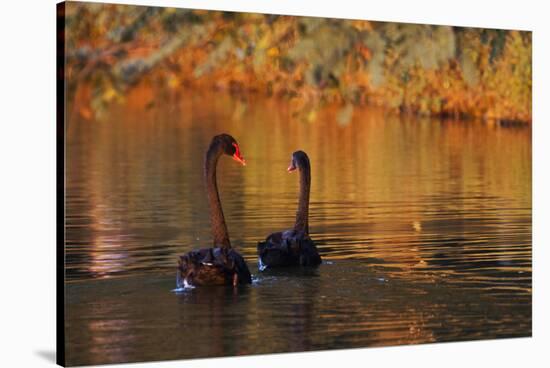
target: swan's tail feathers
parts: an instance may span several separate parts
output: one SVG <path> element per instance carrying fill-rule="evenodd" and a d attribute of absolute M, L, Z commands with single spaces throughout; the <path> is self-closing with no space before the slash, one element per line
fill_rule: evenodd
<path fill-rule="evenodd" d="M 304 266 L 315 267 L 321 264 L 322 261 L 314 242 L 310 239 L 307 239 L 300 242 L 300 265 Z"/>
<path fill-rule="evenodd" d="M 232 249 L 227 253 L 228 264 L 236 275 L 239 277 L 237 279 L 239 284 L 252 284 L 252 278 L 246 262 L 242 256 L 238 253 Z"/>

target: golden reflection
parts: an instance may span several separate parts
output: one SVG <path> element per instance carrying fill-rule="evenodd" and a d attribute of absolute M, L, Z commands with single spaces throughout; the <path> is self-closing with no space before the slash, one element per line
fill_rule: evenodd
<path fill-rule="evenodd" d="M 160 104 L 158 94 L 137 88 L 127 97 L 127 106 L 112 109 L 106 121 L 78 121 L 68 139 L 68 194 L 68 215 L 71 220 L 83 215 L 91 223 L 69 232 L 68 251 L 89 252 L 90 261 L 79 258 L 73 267 L 77 270 L 81 261 L 93 273 L 100 276 L 151 269 L 171 269 L 176 255 L 193 248 L 210 245 L 209 223 L 202 178 L 204 148 L 212 135 L 224 131 L 236 137 L 248 162 L 245 168 L 235 167 L 232 162 L 221 160 L 219 170 L 221 196 L 232 242 L 250 262 L 256 259 L 255 244 L 273 231 L 290 227 L 294 218 L 298 189 L 297 179 L 285 171 L 291 152 L 300 149 L 307 151 L 312 163 L 311 230 L 325 259 L 362 259 L 376 262 L 402 275 L 421 276 L 423 271 L 438 267 L 442 273 L 452 273 L 468 260 L 478 262 L 483 255 L 494 261 L 489 267 L 510 267 L 506 262 L 523 262 L 522 270 L 530 271 L 531 161 L 531 128 L 507 128 L 476 122 L 460 122 L 405 118 L 376 109 L 355 108 L 348 124 L 338 124 L 339 105 L 328 105 L 317 109 L 314 118 L 307 120 L 294 114 L 290 104 L 277 100 L 203 93 L 181 94 L 174 104 Z M 73 197 L 85 203 L 83 207 L 71 201 Z"/>

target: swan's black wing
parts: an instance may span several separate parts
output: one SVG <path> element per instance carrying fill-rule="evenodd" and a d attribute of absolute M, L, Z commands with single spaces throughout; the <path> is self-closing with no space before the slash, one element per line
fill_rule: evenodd
<path fill-rule="evenodd" d="M 318 266 L 321 262 L 321 258 L 314 243 L 309 236 L 303 233 L 292 230 L 274 233 L 268 236 L 265 241 L 259 242 L 257 247 L 259 258 L 259 266 L 260 270 L 270 267 L 299 266 Z"/>
<path fill-rule="evenodd" d="M 322 261 L 316 246 L 314 242 L 311 238 L 307 237 L 296 241 L 299 243 L 300 252 L 299 255 L 299 262 L 301 266 L 315 267 L 321 264 Z"/>
<path fill-rule="evenodd" d="M 238 276 L 238 282 L 241 284 L 250 284 L 252 281 L 251 275 L 247 265 L 244 259 L 236 250 L 230 249 L 227 254 L 227 258 L 231 261 L 230 262 L 233 266 L 233 270 Z"/>
<path fill-rule="evenodd" d="M 268 236 L 265 241 L 258 243 L 257 248 L 259 259 L 259 267 L 261 271 L 268 267 L 281 267 L 285 266 L 298 265 L 298 260 L 294 255 L 289 248 L 289 243 L 283 235 L 283 231 L 282 232 L 274 233 Z"/>
<path fill-rule="evenodd" d="M 239 284 L 251 284 L 251 276 L 245 260 L 239 253 L 232 249 L 217 247 L 212 248 L 205 248 L 191 251 L 179 258 L 178 263 L 177 284 L 178 288 L 184 285 L 184 281 L 192 285 L 209 285 L 232 284 L 237 280 Z"/>

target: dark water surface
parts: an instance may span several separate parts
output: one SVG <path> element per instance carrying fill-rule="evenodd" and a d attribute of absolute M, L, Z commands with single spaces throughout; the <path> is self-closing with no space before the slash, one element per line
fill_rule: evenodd
<path fill-rule="evenodd" d="M 457 122 L 398 117 L 372 109 L 356 109 L 350 122 L 334 109 L 325 109 L 305 119 L 293 116 L 291 105 L 273 100 L 244 101 L 218 95 L 186 97 L 177 102 L 147 109 L 115 107 L 103 121 L 71 121 L 68 126 L 66 196 L 66 308 L 67 362 L 71 365 L 108 363 L 422 343 L 527 336 L 531 334 L 531 129 L 503 127 L 477 122 Z M 246 257 L 255 283 L 242 288 L 205 287 L 174 294 L 176 256 L 194 248 L 210 246 L 209 218 L 202 176 L 203 154 L 212 136 L 223 131 L 231 134 L 238 140 L 248 165 L 244 168 L 228 158 L 220 160 L 218 178 L 224 211 L 233 245 Z M 292 270 L 257 272 L 255 244 L 271 232 L 292 227 L 297 200 L 298 178 L 285 172 L 292 152 L 301 148 L 309 154 L 312 166 L 310 230 L 326 263 L 311 271 Z"/>

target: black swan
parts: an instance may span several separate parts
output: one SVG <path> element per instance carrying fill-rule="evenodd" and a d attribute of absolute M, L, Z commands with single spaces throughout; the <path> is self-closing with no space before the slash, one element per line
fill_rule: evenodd
<path fill-rule="evenodd" d="M 287 266 L 318 266 L 321 262 L 321 258 L 313 241 L 309 236 L 308 215 L 309 200 L 311 176 L 309 159 L 306 153 L 302 151 L 297 151 L 293 153 L 291 163 L 288 168 L 288 172 L 292 172 L 298 169 L 300 173 L 300 188 L 299 201 L 295 224 L 293 229 L 275 233 L 268 236 L 265 241 L 258 243 L 257 247 L 259 259 L 259 269 L 263 270 L 267 268 Z"/>
<path fill-rule="evenodd" d="M 204 168 L 208 200 L 210 209 L 210 215 L 213 238 L 213 247 L 191 251 L 179 257 L 177 271 L 177 287 L 204 285 L 224 285 L 251 284 L 251 275 L 244 259 L 238 252 L 232 249 L 219 197 L 216 178 L 216 168 L 218 160 L 224 153 L 245 166 L 245 162 L 235 138 L 227 134 L 221 134 L 214 137 L 206 153 Z"/>

